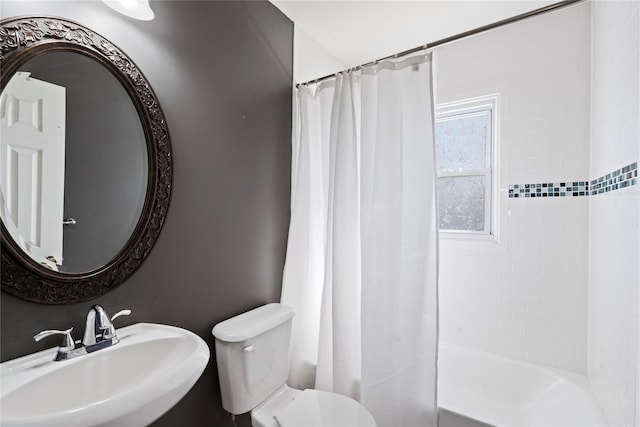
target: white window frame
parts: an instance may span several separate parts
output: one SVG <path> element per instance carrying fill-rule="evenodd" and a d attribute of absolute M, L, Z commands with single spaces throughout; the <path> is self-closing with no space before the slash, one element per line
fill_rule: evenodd
<path fill-rule="evenodd" d="M 497 179 L 498 127 L 498 116 L 499 94 L 489 95 L 436 105 L 435 112 L 435 122 L 451 119 L 456 119 L 488 113 L 490 117 L 487 123 L 485 168 L 473 170 L 455 170 L 437 171 L 437 178 L 446 177 L 479 176 L 485 176 L 485 200 L 484 231 L 460 230 L 440 230 L 440 236 L 445 238 L 497 240 L 497 221 L 498 185 Z"/>

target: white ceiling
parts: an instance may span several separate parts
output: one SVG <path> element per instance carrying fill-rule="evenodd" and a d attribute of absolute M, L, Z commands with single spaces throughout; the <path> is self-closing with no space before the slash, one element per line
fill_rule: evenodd
<path fill-rule="evenodd" d="M 294 52 L 294 69 L 298 69 L 296 81 L 319 77 L 328 70 L 340 66 L 346 68 L 358 65 L 510 17 L 557 2 L 553 0 L 455 0 L 379 0 L 269 0 L 294 22 L 298 39 L 309 38 L 317 43 L 314 50 L 326 49 L 326 53 L 335 59 L 332 65 L 308 67 L 309 56 L 305 56 L 297 42 Z M 300 63 L 303 56 L 306 63 Z M 329 73 L 341 70 L 333 69 Z M 299 74 L 304 68 L 304 75 Z"/>

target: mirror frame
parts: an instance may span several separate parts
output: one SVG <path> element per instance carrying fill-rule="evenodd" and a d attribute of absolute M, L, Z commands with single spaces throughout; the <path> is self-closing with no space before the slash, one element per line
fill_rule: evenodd
<path fill-rule="evenodd" d="M 91 271 L 79 273 L 62 273 L 47 268 L 37 263 L 18 246 L 2 222 L 1 227 L 1 284 L 2 290 L 29 301 L 47 304 L 64 304 L 77 303 L 96 298 L 112 290 L 130 277 L 148 256 L 162 229 L 169 205 L 172 185 L 172 162 L 170 138 L 165 119 L 155 94 L 143 74 L 128 56 L 105 38 L 78 23 L 62 18 L 42 16 L 8 18 L 0 21 L 0 94 L 13 75 L 21 66 L 34 57 L 53 51 L 75 52 L 93 59 L 109 70 L 120 82 L 130 97 L 138 113 L 145 136 L 148 159 L 148 179 L 146 195 L 140 218 L 130 238 L 121 250 L 103 266 Z"/>

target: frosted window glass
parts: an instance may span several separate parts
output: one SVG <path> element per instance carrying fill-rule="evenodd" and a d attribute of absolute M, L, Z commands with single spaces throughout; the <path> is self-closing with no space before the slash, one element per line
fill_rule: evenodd
<path fill-rule="evenodd" d="M 484 231 L 485 221 L 485 176 L 458 176 L 456 177 L 442 177 L 438 178 L 437 188 L 440 229 L 445 230 Z"/>
<path fill-rule="evenodd" d="M 489 117 L 487 113 L 482 113 L 453 118 L 440 119 L 436 121 L 435 128 L 436 162 L 438 171 L 475 170 L 486 168 L 486 159 L 487 121 Z"/>

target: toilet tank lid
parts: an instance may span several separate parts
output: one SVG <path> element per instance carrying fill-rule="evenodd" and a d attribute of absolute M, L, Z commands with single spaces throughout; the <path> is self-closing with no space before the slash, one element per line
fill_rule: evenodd
<path fill-rule="evenodd" d="M 226 320 L 215 325 L 212 330 L 212 333 L 216 339 L 225 342 L 241 342 L 255 337 L 287 321 L 292 318 L 294 314 L 294 310 L 290 307 L 277 303 L 271 303 L 246 312 Z"/>

